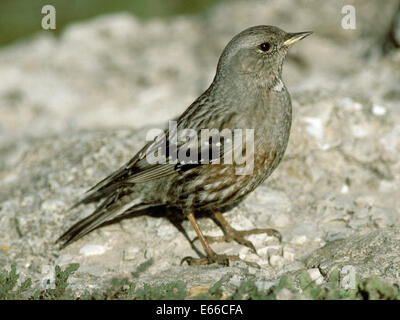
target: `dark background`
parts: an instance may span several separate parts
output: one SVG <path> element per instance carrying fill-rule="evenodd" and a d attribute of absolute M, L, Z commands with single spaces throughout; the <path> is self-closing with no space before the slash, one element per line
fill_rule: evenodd
<path fill-rule="evenodd" d="M 56 18 L 57 27 L 54 33 L 59 33 L 65 25 L 74 21 L 90 18 L 105 13 L 121 12 L 122 11 L 134 14 L 137 17 L 144 19 L 155 17 L 167 17 L 182 14 L 188 14 L 202 12 L 212 5 L 226 0 L 151 0 L 72 0 L 68 1 L 64 0 L 0 0 L 0 46 L 3 46 L 15 40 L 32 34 L 41 30 L 41 21 L 43 16 L 41 10 L 43 6 L 49 4 L 55 6 L 57 15 Z"/>

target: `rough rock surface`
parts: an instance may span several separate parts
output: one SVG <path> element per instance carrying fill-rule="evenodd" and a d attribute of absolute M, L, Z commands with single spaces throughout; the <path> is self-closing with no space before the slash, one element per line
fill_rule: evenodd
<path fill-rule="evenodd" d="M 399 250 L 400 248 L 400 236 L 398 227 L 393 229 L 378 230 L 361 235 L 354 235 L 342 240 L 333 241 L 312 253 L 306 260 L 307 267 L 318 267 L 321 273 L 327 275 L 333 268 L 353 270 L 355 274 L 362 278 L 373 274 L 380 277 L 390 279 L 394 282 L 400 278 L 400 272 L 398 266 L 400 262 Z"/>
<path fill-rule="evenodd" d="M 391 50 L 382 50 L 390 34 L 399 36 L 399 24 L 395 17 L 399 1 L 331 1 L 232 1 L 211 9 L 205 15 L 182 17 L 167 20 L 155 19 L 145 22 L 126 14 L 109 15 L 69 26 L 58 39 L 44 32 L 31 39 L 0 49 L 0 211 L 0 269 L 15 263 L 22 274 L 33 278 L 35 285 L 44 287 L 54 279 L 54 266 L 77 262 L 82 266 L 70 281 L 76 289 L 100 287 L 112 277 L 128 276 L 143 262 L 153 259 L 153 264 L 137 279 L 138 283 L 158 283 L 183 279 L 189 286 L 208 286 L 225 276 L 227 287 L 239 284 L 241 280 L 254 280 L 260 288 L 268 288 L 279 276 L 307 268 L 312 278 L 324 277 L 334 267 L 342 268 L 344 287 L 348 275 L 354 272 L 363 277 L 373 274 L 399 283 L 400 146 L 400 51 L 394 43 Z M 283 243 L 262 235 L 249 237 L 256 246 L 259 256 L 236 244 L 212 244 L 215 251 L 223 253 L 239 253 L 244 259 L 260 264 L 259 270 L 237 262 L 226 268 L 214 265 L 201 267 L 179 266 L 182 257 L 197 255 L 182 233 L 167 220 L 153 215 L 130 218 L 96 230 L 60 252 L 54 244 L 55 239 L 72 224 L 92 211 L 95 205 L 81 206 L 73 210 L 68 209 L 88 188 L 128 160 L 143 144 L 148 129 L 165 126 L 167 120 L 178 115 L 205 89 L 212 79 L 220 52 L 229 39 L 243 28 L 258 24 L 273 24 L 289 31 L 314 30 L 314 35 L 292 49 L 284 67 L 284 79 L 292 95 L 294 118 L 289 146 L 283 162 L 269 179 L 226 217 L 235 228 L 274 227 L 283 234 Z M 342 7 L 353 3 L 357 14 L 356 30 L 346 30 L 341 27 Z M 218 236 L 222 232 L 208 219 L 201 219 L 200 224 L 205 234 Z M 186 220 L 182 225 L 192 240 L 196 235 Z"/>

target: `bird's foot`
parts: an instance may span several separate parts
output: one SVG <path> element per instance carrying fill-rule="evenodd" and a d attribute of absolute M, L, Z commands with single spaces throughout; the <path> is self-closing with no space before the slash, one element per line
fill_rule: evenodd
<path fill-rule="evenodd" d="M 215 263 L 224 266 L 229 266 L 231 260 L 232 261 L 240 261 L 245 263 L 250 266 L 255 267 L 260 267 L 255 263 L 250 262 L 242 259 L 238 256 L 236 255 L 214 254 L 215 255 L 204 257 L 206 258 L 194 258 L 189 256 L 182 259 L 181 262 L 181 266 L 185 261 L 190 266 L 196 266 L 213 264 Z"/>
<path fill-rule="evenodd" d="M 234 241 L 249 248 L 253 253 L 257 254 L 255 247 L 251 241 L 245 239 L 245 236 L 256 234 L 262 234 L 264 233 L 270 236 L 276 237 L 281 243 L 281 234 L 277 230 L 273 229 L 259 229 L 257 228 L 249 230 L 242 231 L 231 228 L 224 229 L 225 235 L 221 236 L 205 236 L 206 240 L 210 243 L 221 242 L 230 242 Z M 197 240 L 199 238 L 195 238 L 193 241 Z"/>

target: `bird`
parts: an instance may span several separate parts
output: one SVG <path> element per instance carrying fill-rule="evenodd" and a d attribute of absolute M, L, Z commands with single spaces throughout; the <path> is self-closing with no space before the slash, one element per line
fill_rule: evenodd
<path fill-rule="evenodd" d="M 282 160 L 289 140 L 292 118 L 292 109 L 290 95 L 282 79 L 282 68 L 289 46 L 310 35 L 312 31 L 289 33 L 275 26 L 257 25 L 246 29 L 234 36 L 223 50 L 218 62 L 215 75 L 211 84 L 176 120 L 175 124 L 151 141 L 146 141 L 143 148 L 121 167 L 91 188 L 72 208 L 93 202 L 99 203 L 93 213 L 70 227 L 57 241 L 63 248 L 109 221 L 143 210 L 158 207 L 166 208 L 189 220 L 206 254 L 199 257 L 184 257 L 181 262 L 193 266 L 217 263 L 226 266 L 233 261 L 241 260 L 238 256 L 215 253 L 210 244 L 214 241 L 234 241 L 257 252 L 254 246 L 245 236 L 263 233 L 280 238 L 279 232 L 273 229 L 235 230 L 222 215 L 239 204 L 255 189 L 268 178 Z M 209 215 L 222 229 L 224 236 L 211 238 L 204 235 L 196 221 L 201 213 Z M 206 130 L 214 132 L 204 139 L 199 139 Z M 181 132 L 192 132 L 190 138 L 183 139 Z M 241 133 L 236 140 L 236 131 Z M 224 131 L 232 134 L 222 135 Z"/>

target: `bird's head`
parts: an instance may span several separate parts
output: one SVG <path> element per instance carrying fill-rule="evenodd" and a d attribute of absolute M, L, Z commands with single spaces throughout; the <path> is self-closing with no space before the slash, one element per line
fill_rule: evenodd
<path fill-rule="evenodd" d="M 260 84 L 269 85 L 273 83 L 275 78 L 281 76 L 282 65 L 289 47 L 300 40 L 311 34 L 312 32 L 289 33 L 273 26 L 262 25 L 249 28 L 236 35 L 226 46 L 219 60 L 217 71 L 217 77 L 223 77 L 229 81 L 243 76 L 260 82 Z"/>

